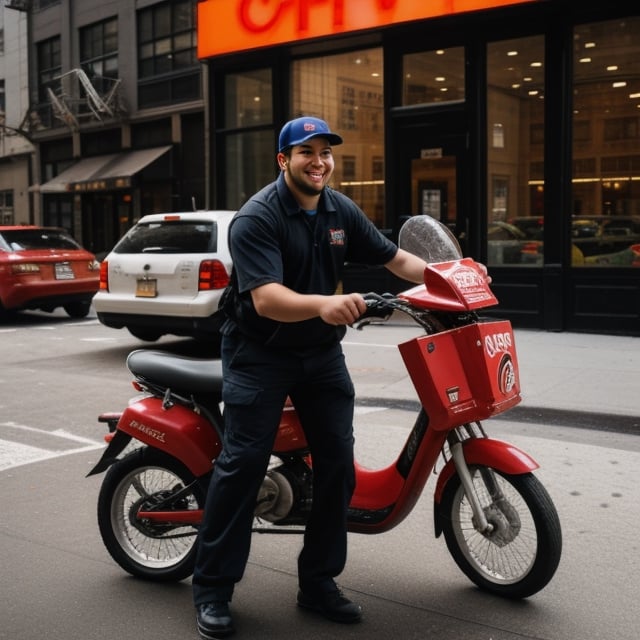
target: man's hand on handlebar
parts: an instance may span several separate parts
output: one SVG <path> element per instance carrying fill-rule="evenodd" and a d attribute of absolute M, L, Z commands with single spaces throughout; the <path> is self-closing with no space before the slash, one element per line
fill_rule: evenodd
<path fill-rule="evenodd" d="M 349 294 L 342 294 L 323 297 L 322 305 L 319 315 L 322 320 L 328 324 L 337 326 L 342 325 L 350 325 L 359 319 L 366 310 L 366 304 L 362 296 L 358 293 L 351 293 Z"/>
<path fill-rule="evenodd" d="M 362 295 L 366 304 L 366 309 L 353 325 L 358 330 L 371 323 L 371 319 L 378 319 L 387 320 L 392 314 L 395 308 L 391 301 L 397 298 L 391 293 L 378 294 L 374 292 L 370 292 Z"/>

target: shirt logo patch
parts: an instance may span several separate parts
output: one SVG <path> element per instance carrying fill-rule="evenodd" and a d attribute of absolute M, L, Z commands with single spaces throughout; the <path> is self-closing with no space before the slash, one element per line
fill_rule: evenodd
<path fill-rule="evenodd" d="M 329 229 L 329 244 L 337 246 L 344 246 L 345 242 L 345 233 L 343 229 Z"/>

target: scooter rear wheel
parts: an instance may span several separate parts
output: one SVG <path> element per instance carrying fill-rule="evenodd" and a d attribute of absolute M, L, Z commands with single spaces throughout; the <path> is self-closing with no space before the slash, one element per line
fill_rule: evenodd
<path fill-rule="evenodd" d="M 453 476 L 446 486 L 440 506 L 441 521 L 447 546 L 456 563 L 469 579 L 481 588 L 505 598 L 516 599 L 529 597 L 542 589 L 554 575 L 560 560 L 562 541 L 560 522 L 554 505 L 545 488 L 533 474 L 511 475 L 483 466 L 470 467 L 475 491 L 488 521 L 492 526 L 492 532 L 479 532 L 474 526 L 472 510 L 458 476 Z"/>
<path fill-rule="evenodd" d="M 162 582 L 183 580 L 192 574 L 195 562 L 197 529 L 193 526 L 149 521 L 139 518 L 137 514 L 142 509 L 152 509 L 161 502 L 163 511 L 174 509 L 204 509 L 206 487 L 192 475 L 189 470 L 176 459 L 155 449 L 144 447 L 134 451 L 112 465 L 107 472 L 99 493 L 98 504 L 98 525 L 104 543 L 112 558 L 125 570 L 136 577 Z"/>

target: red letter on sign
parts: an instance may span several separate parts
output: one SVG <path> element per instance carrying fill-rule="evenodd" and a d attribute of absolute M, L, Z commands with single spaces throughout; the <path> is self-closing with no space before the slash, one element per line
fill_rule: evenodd
<path fill-rule="evenodd" d="M 332 22 L 333 26 L 342 26 L 344 21 L 344 0 L 299 0 L 298 23 L 298 28 L 300 32 L 306 31 L 309 29 L 310 17 L 310 9 L 312 4 L 333 4 L 333 13 Z"/>
<path fill-rule="evenodd" d="M 241 23 L 248 31 L 257 32 L 268 31 L 279 19 L 283 10 L 289 5 L 293 4 L 295 0 L 241 0 L 239 6 L 239 18 Z M 255 7 L 256 4 L 260 4 L 268 9 L 267 5 L 278 5 L 269 12 L 263 10 L 263 7 Z"/>

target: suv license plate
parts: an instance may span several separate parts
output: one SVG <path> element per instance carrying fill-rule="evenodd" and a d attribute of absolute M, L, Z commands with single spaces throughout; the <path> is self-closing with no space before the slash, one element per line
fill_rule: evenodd
<path fill-rule="evenodd" d="M 157 297 L 157 279 L 138 279 L 136 285 L 136 297 Z"/>
<path fill-rule="evenodd" d="M 75 275 L 71 266 L 69 262 L 64 262 L 60 263 L 55 263 L 55 278 L 59 280 L 66 280 L 75 279 Z"/>

